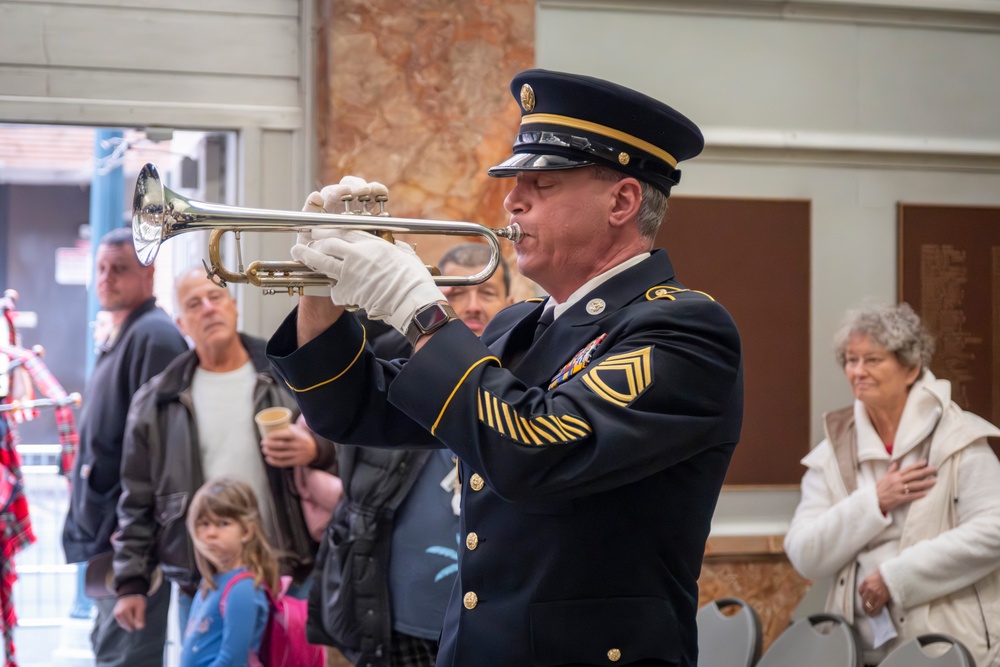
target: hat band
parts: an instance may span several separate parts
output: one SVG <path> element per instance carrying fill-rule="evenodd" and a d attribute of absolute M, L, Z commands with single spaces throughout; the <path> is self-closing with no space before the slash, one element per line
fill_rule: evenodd
<path fill-rule="evenodd" d="M 677 161 L 672 155 L 650 143 L 628 134 L 600 124 L 555 114 L 530 114 L 522 117 L 521 126 L 540 123 L 558 125 L 595 133 L 617 140 L 654 156 L 669 164 L 672 168 L 676 168 Z"/>

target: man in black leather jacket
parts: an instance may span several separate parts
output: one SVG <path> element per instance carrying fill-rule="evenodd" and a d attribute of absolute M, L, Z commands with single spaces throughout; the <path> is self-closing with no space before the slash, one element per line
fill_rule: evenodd
<path fill-rule="evenodd" d="M 179 327 L 194 341 L 194 349 L 184 354 L 139 390 L 134 397 L 127 424 L 122 467 L 122 495 L 118 506 L 119 530 L 114 540 L 114 586 L 118 600 L 114 611 L 120 625 L 127 630 L 142 629 L 154 569 L 158 564 L 167 579 L 176 582 L 189 599 L 200 579 L 184 520 L 189 501 L 204 480 L 224 470 L 257 480 L 257 493 L 272 544 L 282 553 L 283 573 L 290 574 L 301 584 L 311 571 L 316 544 L 309 535 L 295 491 L 292 467 L 299 465 L 335 470 L 335 446 L 297 423 L 260 441 L 252 416 L 262 409 L 275 406 L 296 407 L 285 385 L 275 378 L 264 353 L 264 341 L 237 332 L 237 305 L 227 290 L 207 280 L 202 269 L 193 269 L 180 277 L 176 285 Z M 199 381 L 219 395 L 198 397 Z M 229 385 L 233 391 L 219 391 Z"/>

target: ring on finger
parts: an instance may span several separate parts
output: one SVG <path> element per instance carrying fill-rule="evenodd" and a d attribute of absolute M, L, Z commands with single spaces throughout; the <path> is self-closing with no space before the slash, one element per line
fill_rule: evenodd
<path fill-rule="evenodd" d="M 903 490 L 904 495 L 908 495 L 910 491 L 909 488 L 908 483 L 904 483 Z"/>

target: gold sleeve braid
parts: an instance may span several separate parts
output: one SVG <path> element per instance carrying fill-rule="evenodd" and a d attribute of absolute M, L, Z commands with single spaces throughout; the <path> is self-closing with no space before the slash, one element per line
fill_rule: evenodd
<path fill-rule="evenodd" d="M 302 388 L 296 388 L 286 381 L 285 382 L 291 391 L 298 393 L 310 391 L 335 381 L 341 377 L 356 364 L 364 350 L 367 338 L 367 332 L 362 324 L 363 335 L 360 347 L 355 355 L 350 362 L 342 371 L 327 379 L 308 387 Z"/>
<path fill-rule="evenodd" d="M 512 406 L 484 389 L 480 389 L 478 399 L 478 415 L 479 421 L 502 435 L 522 444 L 539 446 L 543 445 L 567 443 L 585 438 L 593 432 L 589 423 L 578 417 L 567 414 L 560 415 L 552 414 L 524 417 L 518 414 Z"/>
<path fill-rule="evenodd" d="M 475 368 L 482 364 L 493 360 L 499 367 L 501 364 L 500 360 L 494 356 L 488 356 L 480 359 L 471 365 L 463 375 L 453 389 L 442 407 L 437 418 L 431 428 L 431 434 L 434 435 L 451 402 L 458 390 Z"/>

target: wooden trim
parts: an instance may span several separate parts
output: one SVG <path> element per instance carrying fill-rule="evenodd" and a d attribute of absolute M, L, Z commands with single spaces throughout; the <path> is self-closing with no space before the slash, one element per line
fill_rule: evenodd
<path fill-rule="evenodd" d="M 743 556 L 783 555 L 783 535 L 747 535 L 745 536 L 722 536 L 710 537 L 706 543 L 705 558 Z"/>

